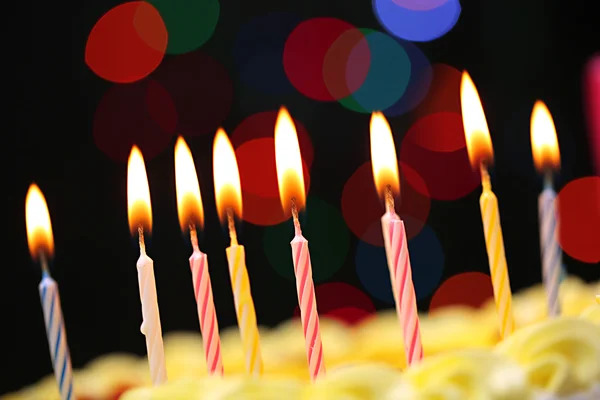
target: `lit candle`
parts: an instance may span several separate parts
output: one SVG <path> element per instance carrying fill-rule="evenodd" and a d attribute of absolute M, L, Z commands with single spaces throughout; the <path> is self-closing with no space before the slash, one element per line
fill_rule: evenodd
<path fill-rule="evenodd" d="M 460 90 L 461 96 L 462 116 L 466 139 L 467 148 L 471 165 L 480 169 L 483 189 L 480 199 L 480 205 L 490 271 L 497 312 L 499 317 L 501 338 L 505 338 L 513 332 L 515 326 L 512 308 L 512 297 L 506 261 L 497 199 L 491 188 L 491 183 L 487 168 L 493 161 L 493 150 L 487 122 L 477 90 L 468 73 L 464 71 L 462 77 Z"/>
<path fill-rule="evenodd" d="M 128 162 L 127 191 L 129 225 L 133 236 L 138 234 L 140 250 L 140 256 L 137 263 L 138 278 L 143 319 L 140 332 L 145 335 L 147 348 L 151 379 L 154 385 L 158 385 L 167 381 L 161 325 L 158 306 L 153 264 L 153 260 L 147 256 L 144 238 L 144 234 L 150 232 L 152 223 L 150 195 L 143 157 L 139 149 L 133 145 Z"/>
<path fill-rule="evenodd" d="M 423 356 L 423 349 L 421 339 L 417 306 L 404 223 L 396 213 L 394 205 L 394 194 L 399 194 L 400 188 L 398 165 L 394 143 L 390 126 L 382 113 L 374 112 L 371 119 L 370 129 L 371 149 L 371 156 L 374 180 L 376 188 L 381 197 L 385 199 L 386 211 L 382 219 L 384 242 L 397 313 L 402 329 L 406 357 L 409 366 L 421 360 Z"/>
<path fill-rule="evenodd" d="M 305 193 L 301 155 L 295 125 L 286 109 L 282 106 L 278 115 L 275 128 L 275 150 L 277 174 L 280 196 L 284 212 L 291 209 L 295 231 L 295 236 L 291 242 L 293 264 L 295 273 L 301 320 L 303 326 L 310 377 L 313 382 L 325 374 L 325 367 L 323 357 L 323 350 L 314 287 L 308 241 L 303 237 L 297 213 L 305 206 Z"/>
<path fill-rule="evenodd" d="M 191 152 L 183 138 L 179 136 L 175 148 L 175 176 L 178 211 L 180 225 L 183 232 L 189 229 L 190 236 L 193 252 L 189 260 L 195 297 L 196 299 L 198 316 L 208 371 L 210 375 L 223 375 L 223 370 L 220 336 L 214 303 L 210 277 L 208 269 L 207 255 L 199 250 L 196 228 L 203 226 L 203 208 L 200 189 L 194 163 Z"/>
<path fill-rule="evenodd" d="M 26 221 L 27 235 L 30 252 L 33 259 L 40 262 L 42 270 L 42 279 L 39 285 L 39 289 L 49 347 L 55 376 L 58 386 L 61 400 L 75 400 L 73 389 L 73 375 L 64 323 L 57 284 L 50 275 L 48 267 L 48 260 L 53 255 L 54 246 L 51 222 L 45 198 L 37 185 L 31 184 L 26 197 Z"/>
<path fill-rule="evenodd" d="M 560 315 L 559 291 L 562 269 L 562 252 L 557 240 L 559 221 L 558 211 L 556 207 L 556 194 L 553 188 L 552 171 L 560 167 L 560 157 L 555 127 L 551 114 L 543 102 L 537 101 L 534 106 L 531 117 L 531 140 L 534 163 L 538 171 L 544 173 L 544 188 L 538 199 L 538 204 L 540 231 L 540 243 L 543 281 L 547 296 L 549 316 L 554 317 Z"/>
<path fill-rule="evenodd" d="M 226 250 L 237 318 L 245 356 L 247 373 L 252 376 L 261 376 L 263 371 L 263 364 L 260 346 L 260 339 L 256 316 L 245 259 L 245 249 L 238 242 L 235 224 L 235 217 L 241 217 L 242 211 L 241 186 L 239 172 L 234 150 L 224 130 L 219 128 L 214 141 L 213 156 L 213 168 L 216 202 L 219 215 L 222 221 L 227 221 L 230 239 L 230 245 Z"/>

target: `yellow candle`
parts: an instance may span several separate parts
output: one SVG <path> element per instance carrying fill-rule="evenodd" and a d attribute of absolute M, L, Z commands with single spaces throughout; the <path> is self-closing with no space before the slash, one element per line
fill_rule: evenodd
<path fill-rule="evenodd" d="M 489 265 L 497 312 L 498 313 L 501 337 L 505 338 L 513 332 L 515 324 L 512 309 L 512 298 L 505 253 L 497 199 L 491 188 L 490 178 L 487 169 L 487 165 L 491 165 L 493 161 L 493 150 L 487 122 L 477 90 L 467 71 L 462 74 L 461 89 L 461 101 L 463 122 L 469 159 L 473 167 L 480 167 L 483 191 L 480 200 L 480 205 Z"/>
<path fill-rule="evenodd" d="M 482 184 L 483 190 L 480 199 L 480 205 L 489 265 L 492 281 L 496 307 L 499 318 L 501 338 L 505 338 L 511 334 L 514 330 L 515 324 L 512 309 L 512 297 L 505 254 L 503 238 L 498 207 L 498 202 L 497 198 L 491 189 L 490 177 L 486 169 L 482 166 Z"/>
<path fill-rule="evenodd" d="M 235 228 L 234 213 L 241 217 L 242 206 L 240 177 L 234 150 L 224 130 L 219 129 L 215 137 L 213 153 L 213 166 L 216 200 L 220 217 L 228 222 L 230 245 L 226 250 L 237 318 L 245 356 L 247 374 L 254 376 L 260 376 L 263 372 L 263 363 L 261 354 L 259 333 L 248 273 L 246 267 L 244 246 L 238 244 L 237 234 Z"/>

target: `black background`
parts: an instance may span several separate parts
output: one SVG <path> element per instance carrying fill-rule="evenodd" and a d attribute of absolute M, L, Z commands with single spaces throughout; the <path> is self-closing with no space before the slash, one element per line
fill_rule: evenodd
<path fill-rule="evenodd" d="M 83 62 L 86 38 L 98 18 L 119 2 L 83 0 L 69 4 L 58 2 L 20 2 L 15 12 L 5 14 L 5 74 L 3 95 L 10 108 L 4 108 L 4 191 L 3 250 L 0 270 L 1 354 L 0 392 L 14 390 L 52 372 L 37 288 L 41 270 L 30 261 L 25 231 L 24 198 L 30 182 L 37 182 L 46 196 L 53 224 L 56 251 L 53 275 L 59 283 L 73 364 L 77 368 L 98 355 L 116 351 L 145 352 L 144 338 L 139 331 L 141 317 L 135 263 L 139 252 L 128 232 L 126 202 L 126 165 L 113 162 L 95 147 L 90 128 L 96 105 L 109 84 L 96 76 Z M 561 142 L 573 143 L 573 155 L 564 158 L 563 173 L 557 177 L 557 190 L 574 178 L 592 175 L 581 95 L 583 63 L 600 48 L 597 15 L 591 11 L 592 1 L 550 2 L 539 0 L 510 0 L 501 2 L 463 1 L 461 19 L 449 34 L 430 43 L 418 44 L 432 62 L 442 62 L 470 71 L 482 96 L 496 152 L 496 164 L 492 179 L 499 198 L 512 285 L 515 290 L 541 281 L 537 227 L 537 198 L 541 185 L 530 165 L 531 176 L 510 174 L 510 166 L 517 158 L 510 145 L 529 137 L 529 113 L 536 98 L 544 99 L 552 111 Z M 179 231 L 174 190 L 172 146 L 146 164 L 153 199 L 154 232 L 151 243 L 164 331 L 199 330 L 187 262 L 191 248 Z M 368 160 L 368 115 L 349 112 L 336 104 L 307 101 L 312 109 L 290 111 L 314 116 L 304 123 L 310 133 L 321 138 L 333 130 L 355 132 L 339 152 L 339 141 L 320 140 L 315 149 L 311 190 L 338 207 L 343 185 L 357 166 Z M 307 0 L 292 2 L 223 0 L 216 32 L 203 49 L 231 69 L 231 47 L 240 24 L 269 11 L 292 11 L 304 17 L 333 16 L 358 26 L 379 29 L 369 2 Z M 457 202 L 433 202 L 428 224 L 435 229 L 446 255 L 444 278 L 465 270 L 487 271 L 487 262 L 477 201 L 479 189 Z M 206 213 L 204 249 L 210 256 L 213 285 L 221 328 L 236 323 L 225 257 L 226 238 L 216 215 L 212 186 L 212 136 L 188 138 L 200 176 Z M 260 237 L 262 228 L 244 224 L 240 237 L 246 247 L 259 323 L 271 326 L 289 317 L 297 303 L 294 283 L 282 280 L 272 269 L 253 267 L 266 264 Z M 600 278 L 599 265 L 584 264 L 565 256 L 568 271 L 589 280 Z M 351 256 L 334 280 L 358 285 Z M 244 118 L 235 103 L 224 125 L 229 132 Z M 406 120 L 401 117 L 390 120 L 399 146 Z M 429 299 L 424 299 L 418 306 L 426 311 Z M 236 97 L 244 89 L 236 85 Z"/>

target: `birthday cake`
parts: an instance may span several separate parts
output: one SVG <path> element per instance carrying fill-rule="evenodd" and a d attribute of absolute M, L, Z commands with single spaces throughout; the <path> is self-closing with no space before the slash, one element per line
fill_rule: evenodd
<path fill-rule="evenodd" d="M 310 383 L 301 323 L 294 319 L 272 329 L 260 329 L 265 374 L 259 379 L 245 378 L 242 344 L 237 329 L 225 329 L 221 335 L 225 374 L 222 378 L 208 376 L 200 335 L 193 333 L 170 333 L 165 338 L 165 352 L 169 382 L 155 387 L 151 385 L 147 360 L 131 355 L 117 354 L 104 356 L 75 373 L 74 386 L 78 400 L 171 400 L 220 399 L 351 400 L 355 399 L 412 400 L 507 400 L 600 399 L 600 304 L 596 303 L 599 284 L 587 284 L 570 277 L 561 286 L 562 317 L 546 319 L 545 300 L 542 287 L 535 287 L 514 295 L 514 308 L 517 330 L 505 340 L 500 340 L 492 307 L 486 305 L 480 309 L 452 306 L 421 316 L 421 330 L 425 356 L 422 361 L 407 368 L 397 317 L 391 312 L 381 312 L 351 327 L 334 319 L 322 318 L 321 328 L 327 374 L 315 383 Z M 3 397 L 4 400 L 60 400 L 54 377 L 48 377 L 33 386 Z"/>

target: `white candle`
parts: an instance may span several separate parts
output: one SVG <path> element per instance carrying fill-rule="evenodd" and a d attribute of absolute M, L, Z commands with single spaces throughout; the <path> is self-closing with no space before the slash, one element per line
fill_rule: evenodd
<path fill-rule="evenodd" d="M 138 280 L 143 320 L 140 331 L 145 334 L 151 379 L 154 385 L 159 385 L 166 382 L 167 378 L 161 327 L 157 298 L 153 261 L 146 253 L 146 248 L 144 238 L 144 233 L 149 232 L 152 224 L 151 207 L 149 188 L 143 157 L 139 149 L 133 146 L 128 163 L 127 192 L 129 225 L 133 235 L 137 233 L 139 240 L 140 256 L 137 262 Z"/>
<path fill-rule="evenodd" d="M 143 319 L 141 327 L 141 332 L 145 335 L 150 371 L 151 379 L 154 385 L 158 385 L 167 381 L 162 332 L 158 306 L 154 272 L 153 261 L 146 253 L 143 236 L 140 236 L 140 256 L 136 264 L 138 272 L 138 279 Z"/>

